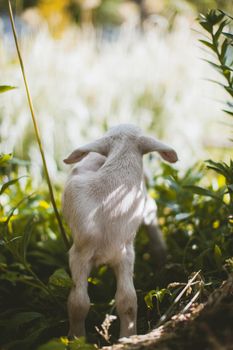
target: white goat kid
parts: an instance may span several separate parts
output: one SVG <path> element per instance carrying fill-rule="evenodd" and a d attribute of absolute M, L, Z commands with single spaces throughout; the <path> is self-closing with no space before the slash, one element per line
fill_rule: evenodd
<path fill-rule="evenodd" d="M 74 242 L 69 253 L 69 259 L 72 276 L 75 285 L 71 290 L 68 301 L 68 310 L 70 325 L 69 335 L 85 336 L 85 319 L 89 310 L 90 302 L 87 290 L 88 284 L 88 277 L 93 266 L 97 266 L 101 264 L 109 264 L 114 270 L 117 281 L 117 289 L 115 297 L 117 312 L 120 318 L 120 337 L 129 336 L 136 333 L 137 301 L 136 294 L 133 283 L 134 253 L 133 241 L 139 226 L 143 219 L 143 213 L 146 199 L 146 195 L 143 177 L 143 169 L 142 156 L 149 152 L 157 151 L 167 161 L 172 163 L 177 161 L 177 154 L 173 149 L 161 142 L 151 137 L 143 136 L 139 128 L 132 125 L 124 124 L 110 129 L 103 137 L 72 152 L 63 162 L 70 164 L 83 161 L 75 167 L 68 178 L 63 195 L 63 213 L 72 232 Z M 86 160 L 84 159 L 91 151 L 100 155 L 90 154 Z"/>

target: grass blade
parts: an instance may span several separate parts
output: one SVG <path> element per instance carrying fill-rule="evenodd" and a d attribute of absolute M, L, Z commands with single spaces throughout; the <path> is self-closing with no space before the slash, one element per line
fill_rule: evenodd
<path fill-rule="evenodd" d="M 23 61 L 19 46 L 13 15 L 11 4 L 10 0 L 8 0 L 9 15 L 10 17 L 11 25 L 14 38 L 18 56 L 20 63 L 21 69 L 26 90 L 27 97 L 32 118 L 34 128 L 37 141 L 42 159 L 44 171 L 46 179 L 47 184 L 49 189 L 50 197 L 51 201 L 55 214 L 60 230 L 63 240 L 68 250 L 70 246 L 64 227 L 63 228 L 62 220 L 57 207 L 55 200 L 52 186 L 48 170 L 44 152 L 41 140 L 40 134 L 35 115 L 31 96 L 27 80 Z"/>

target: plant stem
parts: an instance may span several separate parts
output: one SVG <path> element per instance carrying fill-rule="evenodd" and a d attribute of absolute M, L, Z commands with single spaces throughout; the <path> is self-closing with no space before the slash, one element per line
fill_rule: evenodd
<path fill-rule="evenodd" d="M 70 245 L 64 228 L 62 222 L 59 212 L 57 208 L 55 200 L 52 186 L 48 170 L 44 152 L 41 140 L 40 134 L 35 115 L 31 96 L 27 80 L 22 57 L 19 46 L 16 30 L 13 15 L 11 4 L 10 0 L 8 0 L 9 13 L 12 29 L 16 47 L 23 77 L 24 82 L 26 90 L 27 97 L 32 118 L 33 123 L 37 141 L 42 159 L 44 171 L 46 179 L 47 184 L 49 189 L 50 197 L 51 201 L 54 211 L 60 230 L 64 243 L 67 249 L 69 249 Z"/>

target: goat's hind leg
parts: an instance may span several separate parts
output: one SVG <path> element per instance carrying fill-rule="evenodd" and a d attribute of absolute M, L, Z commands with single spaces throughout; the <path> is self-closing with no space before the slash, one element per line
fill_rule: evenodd
<path fill-rule="evenodd" d="M 121 261 L 117 265 L 113 266 L 117 281 L 117 289 L 115 298 L 116 300 L 116 304 L 117 312 L 120 318 L 120 337 L 127 337 L 136 334 L 137 308 L 137 298 L 136 293 L 133 282 L 134 256 L 134 249 L 132 245 L 128 245 L 124 250 Z"/>
<path fill-rule="evenodd" d="M 74 285 L 71 290 L 69 295 L 68 302 L 68 313 L 70 326 L 69 333 L 70 337 L 76 336 L 77 337 L 85 336 L 85 320 L 89 310 L 90 306 L 90 300 L 88 294 L 88 277 L 90 273 L 91 269 L 91 260 L 89 256 L 86 252 L 78 251 L 74 244 L 69 252 L 69 261 L 72 278 Z"/>

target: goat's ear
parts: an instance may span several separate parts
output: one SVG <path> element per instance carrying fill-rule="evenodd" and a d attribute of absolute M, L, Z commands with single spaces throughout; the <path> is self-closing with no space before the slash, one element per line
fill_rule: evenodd
<path fill-rule="evenodd" d="M 163 159 L 171 163 L 175 163 L 178 159 L 177 152 L 169 146 L 154 138 L 145 136 L 141 136 L 139 140 L 140 149 L 143 155 L 144 154 L 151 152 L 156 151 L 160 154 Z"/>
<path fill-rule="evenodd" d="M 104 156 L 107 156 L 109 147 L 108 146 L 109 144 L 107 136 L 102 138 L 97 140 L 93 142 L 86 145 L 80 147 L 73 151 L 67 158 L 63 160 L 66 164 L 71 164 L 76 163 L 82 160 L 87 154 L 91 152 L 95 152 L 100 154 Z"/>
<path fill-rule="evenodd" d="M 64 162 L 64 163 L 68 164 L 72 164 L 80 161 L 89 153 L 87 152 L 82 151 L 79 149 L 77 149 L 73 151 L 68 157 L 63 160 Z"/>

